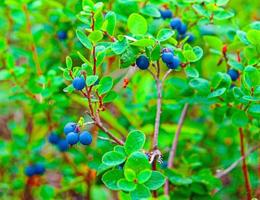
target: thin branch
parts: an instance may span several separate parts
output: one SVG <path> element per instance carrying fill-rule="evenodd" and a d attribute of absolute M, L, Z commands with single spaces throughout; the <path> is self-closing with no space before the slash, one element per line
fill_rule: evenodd
<path fill-rule="evenodd" d="M 224 170 L 221 170 L 217 171 L 217 174 L 216 172 L 215 177 L 219 178 L 223 178 L 221 177 L 225 176 L 231 172 L 234 168 L 236 168 L 238 164 L 252 153 L 255 151 L 260 148 L 260 146 L 255 146 L 257 147 L 254 147 L 245 154 L 245 156 L 242 156 L 234 162 L 228 167 Z"/>
<path fill-rule="evenodd" d="M 248 170 L 246 163 L 246 161 L 244 158 L 242 161 L 242 169 L 245 181 L 245 184 L 247 196 L 247 200 L 251 200 L 252 196 L 251 195 L 252 193 L 250 183 L 249 177 Z M 246 157 L 245 153 L 244 142 L 244 135 L 243 130 L 240 126 L 239 130 L 240 138 L 240 147 L 241 155 L 242 157 Z"/>
<path fill-rule="evenodd" d="M 115 141 L 109 138 L 98 136 L 98 139 L 111 142 L 112 143 L 117 143 Z"/>
<path fill-rule="evenodd" d="M 118 144 L 120 145 L 124 145 L 124 142 L 113 135 L 114 134 L 110 132 L 102 123 L 98 114 L 98 112 L 95 118 L 92 119 L 95 121 L 96 126 L 97 126 L 103 131 L 112 139 Z"/>
<path fill-rule="evenodd" d="M 160 122 L 161 113 L 161 109 L 162 93 L 162 85 L 160 80 L 158 79 L 156 80 L 157 92 L 157 108 L 155 122 L 154 130 L 153 141 L 153 150 L 156 150 L 158 147 L 158 138 Z"/>
<path fill-rule="evenodd" d="M 162 79 L 162 83 L 165 81 L 168 76 L 173 70 L 171 69 L 169 69 L 165 74 Z"/>
<path fill-rule="evenodd" d="M 168 160 L 168 168 L 172 168 L 174 160 L 177 147 L 179 135 L 180 135 L 181 131 L 184 121 L 185 118 L 188 110 L 189 105 L 190 104 L 186 103 L 183 108 L 178 124 L 176 132 L 172 142 L 172 146 L 170 152 Z M 164 193 L 165 195 L 169 195 L 169 182 L 167 179 L 164 188 Z"/>
<path fill-rule="evenodd" d="M 157 78 L 155 74 L 149 69 L 146 70 L 152 75 L 152 76 L 156 81 L 157 79 Z"/>

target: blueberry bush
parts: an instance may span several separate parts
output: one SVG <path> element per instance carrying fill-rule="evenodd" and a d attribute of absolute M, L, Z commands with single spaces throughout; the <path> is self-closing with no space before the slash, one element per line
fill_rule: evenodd
<path fill-rule="evenodd" d="M 260 160 L 259 156 L 260 138 L 260 44 L 260 3 L 256 0 L 110 0 L 97 1 L 90 0 L 4 0 L 0 2 L 0 25 L 1 29 L 0 42 L 0 154 L 0 199 L 76 199 L 101 200 L 106 199 L 131 200 L 152 199 L 165 200 L 169 199 L 180 200 L 238 199 L 257 200 L 260 196 Z"/>

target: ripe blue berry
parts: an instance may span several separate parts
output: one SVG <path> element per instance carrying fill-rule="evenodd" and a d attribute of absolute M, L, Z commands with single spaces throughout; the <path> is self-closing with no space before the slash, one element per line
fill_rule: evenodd
<path fill-rule="evenodd" d="M 64 131 L 65 135 L 66 135 L 71 132 L 78 132 L 77 128 L 77 124 L 72 122 L 70 122 L 66 124 L 64 128 Z"/>
<path fill-rule="evenodd" d="M 172 14 L 171 10 L 167 9 L 165 10 L 160 10 L 161 17 L 164 18 L 162 19 L 172 18 Z"/>
<path fill-rule="evenodd" d="M 35 170 L 34 166 L 28 166 L 26 167 L 24 172 L 26 176 L 30 177 L 34 175 L 35 174 Z"/>
<path fill-rule="evenodd" d="M 55 133 L 51 133 L 48 137 L 48 141 L 52 144 L 57 144 L 59 140 L 59 136 L 56 134 Z"/>
<path fill-rule="evenodd" d="M 188 36 L 187 42 L 189 43 L 194 41 L 194 39 L 195 39 L 193 34 L 191 33 L 185 33 L 183 36 L 183 38 L 186 38 Z"/>
<path fill-rule="evenodd" d="M 180 24 L 182 25 L 178 27 L 180 28 L 177 28 L 178 33 L 182 35 L 183 34 L 185 34 L 187 30 L 187 26 L 183 23 Z"/>
<path fill-rule="evenodd" d="M 239 75 L 238 71 L 234 69 L 229 69 L 231 70 L 228 70 L 227 74 L 231 77 L 232 81 L 236 81 L 238 79 Z"/>
<path fill-rule="evenodd" d="M 40 164 L 36 164 L 32 167 L 34 167 L 35 173 L 35 174 L 39 175 L 43 175 L 45 171 L 45 169 L 44 165 Z"/>
<path fill-rule="evenodd" d="M 71 132 L 67 134 L 66 137 L 67 142 L 71 145 L 72 145 L 76 144 L 79 140 L 79 137 L 77 133 Z"/>
<path fill-rule="evenodd" d="M 143 55 L 142 55 L 138 57 L 136 61 L 136 64 L 138 67 L 139 68 L 142 70 L 144 70 L 148 68 L 149 66 L 149 61 L 147 57 Z"/>
<path fill-rule="evenodd" d="M 174 59 L 172 63 L 167 63 L 167 67 L 170 69 L 176 69 L 180 64 L 179 58 L 175 56 L 174 55 Z"/>
<path fill-rule="evenodd" d="M 181 27 L 181 23 L 182 24 L 180 19 L 179 18 L 175 18 L 171 20 L 170 25 L 172 29 L 179 29 Z"/>
<path fill-rule="evenodd" d="M 57 35 L 59 40 L 65 40 L 67 37 L 67 32 L 65 31 L 58 31 Z"/>
<path fill-rule="evenodd" d="M 162 57 L 163 62 L 168 63 L 172 63 L 174 60 L 174 56 L 172 52 L 163 52 L 161 57 Z"/>
<path fill-rule="evenodd" d="M 64 152 L 68 150 L 69 146 L 68 142 L 66 141 L 68 140 L 63 140 L 65 139 L 61 140 L 60 140 L 57 145 L 59 150 L 62 152 Z"/>
<path fill-rule="evenodd" d="M 88 145 L 92 143 L 92 137 L 90 133 L 86 131 L 85 131 L 81 133 L 79 137 L 79 139 L 80 143 L 84 145 Z"/>
<path fill-rule="evenodd" d="M 81 90 L 84 89 L 85 85 L 85 79 L 82 77 L 78 77 L 74 78 L 74 79 L 72 83 L 73 87 L 77 90 Z"/>

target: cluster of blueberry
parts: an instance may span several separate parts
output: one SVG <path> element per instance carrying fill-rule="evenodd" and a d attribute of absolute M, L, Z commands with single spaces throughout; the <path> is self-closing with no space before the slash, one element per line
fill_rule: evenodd
<path fill-rule="evenodd" d="M 68 150 L 69 146 L 69 145 L 66 139 L 60 138 L 57 134 L 53 133 L 51 133 L 48 138 L 48 140 L 51 144 L 56 145 L 57 145 L 58 149 L 62 152 L 64 152 Z"/>
<path fill-rule="evenodd" d="M 180 65 L 180 61 L 178 57 L 176 56 L 174 56 L 173 50 L 169 48 L 164 48 L 166 49 L 163 49 L 161 57 L 163 62 L 166 64 L 169 69 L 175 69 Z M 142 55 L 137 58 L 136 63 L 137 67 L 143 70 L 147 69 L 149 66 L 149 60 L 146 56 Z"/>
<path fill-rule="evenodd" d="M 31 177 L 35 175 L 43 175 L 45 171 L 45 169 L 44 165 L 43 165 L 39 163 L 37 164 L 31 165 L 26 167 L 24 172 L 26 176 Z"/>
<path fill-rule="evenodd" d="M 179 34 L 179 38 L 182 39 L 188 37 L 187 42 L 191 42 L 194 41 L 194 37 L 193 34 L 187 32 L 187 25 L 182 22 L 179 18 L 173 18 L 170 23 L 171 28 L 177 30 Z M 170 19 L 174 16 L 173 15 L 171 11 L 172 10 L 166 9 L 164 10 L 160 10 L 161 16 L 164 19 Z"/>
<path fill-rule="evenodd" d="M 66 141 L 67 139 L 68 144 L 73 145 L 79 142 L 84 145 L 90 145 L 92 142 L 92 138 L 91 134 L 87 131 L 82 131 L 84 132 L 79 133 L 79 129 L 76 123 L 70 122 L 66 124 L 64 128 L 64 132 L 66 136 Z"/>

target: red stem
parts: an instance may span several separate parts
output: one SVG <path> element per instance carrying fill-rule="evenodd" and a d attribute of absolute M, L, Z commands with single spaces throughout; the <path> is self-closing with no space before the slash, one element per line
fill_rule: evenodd
<path fill-rule="evenodd" d="M 251 189 L 249 177 L 248 170 L 246 163 L 246 159 L 243 159 L 242 164 L 242 169 L 245 181 L 245 184 L 247 196 L 247 200 L 251 200 L 252 196 L 251 195 Z M 244 139 L 244 135 L 243 130 L 240 126 L 239 130 L 240 136 L 240 146 L 241 156 L 243 157 L 247 156 L 245 154 Z"/>

